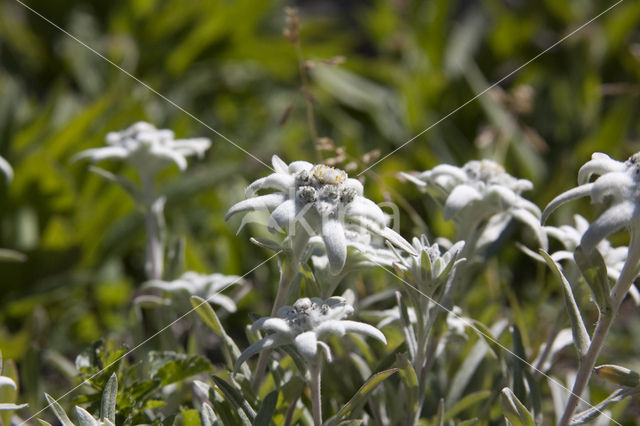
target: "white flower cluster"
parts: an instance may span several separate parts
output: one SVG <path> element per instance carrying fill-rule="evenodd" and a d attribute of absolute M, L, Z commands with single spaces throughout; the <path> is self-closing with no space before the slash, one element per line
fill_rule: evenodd
<path fill-rule="evenodd" d="M 146 172 L 152 174 L 164 168 L 174 162 L 182 172 L 188 167 L 186 157 L 194 155 L 201 157 L 210 146 L 211 142 L 208 138 L 174 139 L 174 132 L 168 129 L 157 129 L 151 124 L 144 122 L 137 122 L 126 129 L 118 132 L 109 132 L 106 136 L 107 147 L 89 149 L 78 153 L 72 161 L 89 158 L 93 163 L 106 159 L 114 159 L 123 160 L 131 164 L 142 174 Z"/>
<path fill-rule="evenodd" d="M 543 224 L 551 213 L 566 202 L 586 196 L 590 196 L 593 203 L 599 203 L 609 202 L 609 206 L 586 230 L 581 238 L 580 244 L 587 250 L 592 250 L 604 239 L 615 232 L 625 227 L 637 232 L 640 221 L 640 212 L 638 208 L 640 204 L 640 153 L 636 153 L 624 162 L 617 161 L 602 153 L 594 153 L 591 160 L 583 165 L 579 170 L 578 179 L 579 186 L 562 193 L 551 201 L 543 212 L 542 219 Z M 595 181 L 589 182 L 592 175 L 599 175 Z"/>
<path fill-rule="evenodd" d="M 153 280 L 147 282 L 143 287 L 163 291 L 173 294 L 186 294 L 190 296 L 198 296 L 209 302 L 220 306 L 229 312 L 234 312 L 238 309 L 233 299 L 221 293 L 224 290 L 233 285 L 240 284 L 246 284 L 245 280 L 238 276 L 230 275 L 225 275 L 217 273 L 211 274 L 201 274 L 191 271 L 184 273 L 181 277 L 173 281 Z"/>
<path fill-rule="evenodd" d="M 454 222 L 462 239 L 470 238 L 481 222 L 490 221 L 487 228 L 495 238 L 504 228 L 511 218 L 518 220 L 531 229 L 542 247 L 546 248 L 547 242 L 539 224 L 540 210 L 536 205 L 522 197 L 520 193 L 533 188 L 533 184 L 528 180 L 516 178 L 506 173 L 503 167 L 493 160 L 470 161 L 460 168 L 450 165 L 439 165 L 430 170 L 420 173 L 416 176 L 403 172 L 401 175 L 435 197 L 439 201 L 444 201 L 443 215 L 445 220 Z"/>
<path fill-rule="evenodd" d="M 342 336 L 349 332 L 359 333 L 377 339 L 386 345 L 386 338 L 380 330 L 368 324 L 343 319 L 353 313 L 354 308 L 341 297 L 331 297 L 325 300 L 318 298 L 303 298 L 296 301 L 293 306 L 284 306 L 279 309 L 276 317 L 263 317 L 254 322 L 252 330 L 262 330 L 268 333 L 265 337 L 248 347 L 237 360 L 236 369 L 251 356 L 263 350 L 289 344 L 293 344 L 299 354 L 309 361 L 316 361 L 318 354 L 318 346 L 325 352 L 325 356 L 330 362 L 331 354 L 328 345 L 320 340 L 329 335 L 335 335 Z"/>
<path fill-rule="evenodd" d="M 274 154 L 272 161 L 275 173 L 254 181 L 246 190 L 247 199 L 234 204 L 226 214 L 226 219 L 237 213 L 258 210 L 266 210 L 271 211 L 269 225 L 270 230 L 285 230 L 291 240 L 293 251 L 300 258 L 311 237 L 318 235 L 322 237 L 332 274 L 341 272 L 346 262 L 348 241 L 345 228 L 359 228 L 380 236 L 401 248 L 412 251 L 412 247 L 402 237 L 387 226 L 387 218 L 384 212 L 373 202 L 363 196 L 363 186 L 358 180 L 348 177 L 346 172 L 324 165 L 316 165 L 303 161 L 297 161 L 288 165 Z M 265 189 L 276 190 L 264 195 L 256 196 L 257 192 Z"/>

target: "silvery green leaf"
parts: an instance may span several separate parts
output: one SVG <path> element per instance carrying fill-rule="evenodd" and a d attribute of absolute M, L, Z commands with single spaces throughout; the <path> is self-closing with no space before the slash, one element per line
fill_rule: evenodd
<path fill-rule="evenodd" d="M 562 272 L 560 266 L 551 257 L 548 253 L 540 248 L 539 252 L 555 276 L 560 282 L 562 286 L 566 308 L 570 318 L 574 344 L 578 353 L 581 357 L 585 355 L 590 345 L 590 338 L 583 321 L 582 316 L 575 300 L 572 289 L 570 284 Z"/>
<path fill-rule="evenodd" d="M 571 189 L 559 195 L 552 200 L 546 207 L 542 213 L 541 218 L 541 224 L 545 223 L 550 215 L 558 208 L 562 205 L 570 201 L 584 197 L 590 195 L 593 184 L 586 184 Z"/>
<path fill-rule="evenodd" d="M 265 396 L 258 412 L 254 421 L 253 426 L 270 426 L 278 401 L 279 391 L 275 390 Z"/>
<path fill-rule="evenodd" d="M 514 426 L 535 426 L 535 424 L 532 416 L 527 409 L 508 387 L 504 387 L 501 392 L 501 403 L 503 414 Z"/>
<path fill-rule="evenodd" d="M 99 424 L 97 420 L 88 412 L 81 407 L 77 406 L 75 408 L 76 414 L 78 421 L 78 426 L 98 426 Z"/>
<path fill-rule="evenodd" d="M 18 410 L 24 408 L 28 406 L 28 404 L 24 404 L 4 403 L 0 403 L 0 411 L 13 411 Z"/>
<path fill-rule="evenodd" d="M 100 413 L 100 420 L 104 421 L 108 420 L 115 424 L 116 410 L 116 404 L 118 384 L 117 383 L 117 377 L 115 373 L 113 373 L 105 385 L 102 395 Z"/>
<path fill-rule="evenodd" d="M 609 282 L 606 265 L 602 256 L 597 249 L 587 251 L 582 246 L 578 246 L 575 251 L 574 258 L 584 278 L 591 290 L 595 301 L 600 311 L 608 311 L 611 305 L 610 291 Z"/>
<path fill-rule="evenodd" d="M 408 308 L 404 301 L 402 294 L 400 292 L 396 292 L 396 300 L 398 305 L 400 316 L 400 320 L 402 325 L 402 329 L 409 354 L 410 359 L 414 360 L 416 358 L 417 350 L 417 341 L 414 330 L 411 323 Z"/>
<path fill-rule="evenodd" d="M 214 375 L 212 378 L 217 386 L 225 396 L 226 401 L 236 408 L 236 414 L 240 416 L 244 424 L 248 426 L 252 424 L 256 417 L 256 413 L 243 396 L 240 391 L 221 378 Z"/>
<path fill-rule="evenodd" d="M 54 413 L 63 426 L 75 426 L 71 421 L 64 410 L 53 397 L 46 393 L 45 392 L 45 397 L 50 406 L 54 412 Z"/>
<path fill-rule="evenodd" d="M 201 415 L 202 426 L 219 426 L 221 425 L 216 416 L 211 406 L 207 401 L 202 404 Z"/>
<path fill-rule="evenodd" d="M 613 403 L 618 402 L 628 397 L 638 393 L 638 389 L 617 389 L 601 402 L 581 412 L 574 415 L 571 419 L 570 426 L 575 426 L 585 424 L 591 422 L 601 415 L 606 408 Z"/>
<path fill-rule="evenodd" d="M 251 345 L 246 349 L 241 354 L 236 361 L 234 369 L 234 374 L 243 363 L 252 356 L 263 350 L 272 348 L 276 348 L 286 344 L 291 343 L 290 340 L 278 334 L 267 336 L 255 343 Z"/>

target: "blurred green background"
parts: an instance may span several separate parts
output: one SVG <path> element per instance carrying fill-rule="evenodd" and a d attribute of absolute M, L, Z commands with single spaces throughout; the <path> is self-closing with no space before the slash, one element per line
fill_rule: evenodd
<path fill-rule="evenodd" d="M 609 6 L 607 1 L 456 1 L 452 0 L 320 1 L 285 2 L 266 0 L 211 1 L 145 0 L 110 1 L 32 0 L 28 5 L 268 164 L 274 152 L 288 162 L 300 159 L 317 161 L 307 122 L 296 47 L 284 36 L 286 5 L 300 9 L 302 55 L 308 62 L 309 87 L 319 134 L 345 149 L 347 159 L 364 169 L 363 155 L 377 149 L 384 156 Z M 235 235 L 238 222 L 224 223 L 223 216 L 229 206 L 244 197 L 244 186 L 269 170 L 14 0 L 1 0 L 0 5 L 0 154 L 12 164 L 16 175 L 12 183 L 0 182 L 0 247 L 19 251 L 27 257 L 23 262 L 0 261 L 0 348 L 4 357 L 18 361 L 26 401 L 36 405 L 45 390 L 56 392 L 68 387 L 59 370 L 91 342 L 103 336 L 128 344 L 135 343 L 127 332 L 131 302 L 144 278 L 144 218 L 123 191 L 88 171 L 86 164 L 69 162 L 74 153 L 104 144 L 104 135 L 142 119 L 175 131 L 178 137 L 208 136 L 214 141 L 204 160 L 191 162 L 188 173 L 167 172 L 162 189 L 168 196 L 166 215 L 171 246 L 182 247 L 168 279 L 186 270 L 244 274 L 270 254 L 248 243 L 248 236 L 267 232 L 254 227 Z M 504 163 L 509 173 L 532 180 L 537 188 L 527 196 L 542 207 L 556 194 L 574 185 L 577 168 L 595 151 L 603 151 L 620 160 L 639 149 L 637 110 L 640 91 L 640 2 L 626 1 L 425 133 L 367 173 L 366 193 L 375 201 L 391 199 L 401 204 L 403 235 L 452 236 L 452 231 L 433 204 L 394 176 L 400 170 L 424 170 L 444 162 L 458 165 L 484 156 Z M 525 339 L 543 342 L 548 323 L 538 318 L 560 293 L 528 287 L 536 270 L 514 251 L 506 254 L 512 268 L 504 284 L 522 298 Z M 277 265 L 273 262 L 249 276 L 255 289 L 228 320 L 241 333 L 249 311 L 266 313 L 271 303 Z M 480 309 L 491 296 L 504 306 L 512 305 L 507 296 L 478 290 L 468 307 Z M 639 353 L 639 342 L 618 340 L 611 344 L 630 356 Z M 105 169 L 129 171 L 115 163 L 104 163 Z M 374 285 L 384 287 L 391 279 L 382 275 Z M 325 160 L 335 154 L 324 150 Z"/>

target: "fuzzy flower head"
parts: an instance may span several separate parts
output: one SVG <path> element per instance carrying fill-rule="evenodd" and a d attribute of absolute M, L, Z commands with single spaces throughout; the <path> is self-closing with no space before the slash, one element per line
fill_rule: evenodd
<path fill-rule="evenodd" d="M 503 167 L 493 160 L 470 161 L 460 168 L 450 165 L 439 165 L 430 170 L 420 173 L 416 176 L 405 173 L 401 175 L 435 197 L 444 204 L 443 215 L 445 220 L 454 222 L 458 228 L 459 234 L 466 238 L 483 221 L 497 218 L 504 227 L 511 218 L 518 220 L 530 228 L 534 233 L 542 247 L 546 247 L 546 240 L 539 226 L 540 211 L 537 206 L 521 196 L 522 192 L 533 188 L 533 184 L 528 180 L 516 178 L 506 173 Z"/>
<path fill-rule="evenodd" d="M 637 231 L 640 224 L 640 153 L 636 153 L 624 162 L 617 161 L 602 153 L 594 153 L 591 160 L 586 163 L 580 168 L 578 176 L 578 186 L 561 194 L 551 201 L 544 211 L 542 217 L 543 224 L 551 213 L 566 202 L 586 196 L 590 196 L 593 203 L 603 203 L 608 202 L 608 208 L 585 230 L 579 244 L 587 250 L 592 250 L 607 237 L 625 227 Z M 593 182 L 589 182 L 592 175 L 598 176 Z"/>
<path fill-rule="evenodd" d="M 190 296 L 198 296 L 214 304 L 222 307 L 229 312 L 234 312 L 238 309 L 233 299 L 221 293 L 227 288 L 237 284 L 243 285 L 247 282 L 239 276 L 229 275 L 225 275 L 217 273 L 211 274 L 201 274 L 191 271 L 184 273 L 181 277 L 173 281 L 152 280 L 145 283 L 144 287 L 161 291 L 166 292 L 176 297 L 185 295 Z"/>
<path fill-rule="evenodd" d="M 109 132 L 106 136 L 107 147 L 89 149 L 81 152 L 74 157 L 73 161 L 88 158 L 94 163 L 105 159 L 114 159 L 126 161 L 138 170 L 141 175 L 146 174 L 152 175 L 165 168 L 172 163 L 176 164 L 180 170 L 184 171 L 187 167 L 186 157 L 194 155 L 201 157 L 210 146 L 210 140 L 206 138 L 180 139 L 174 139 L 174 132 L 168 129 L 157 129 L 151 124 L 144 122 L 137 122 L 126 129 L 118 132 Z"/>
<path fill-rule="evenodd" d="M 267 348 L 274 348 L 288 344 L 293 345 L 297 352 L 310 362 L 318 361 L 318 346 L 324 351 L 327 359 L 331 362 L 331 354 L 328 345 L 320 340 L 332 334 L 342 336 L 349 332 L 359 333 L 376 339 L 386 344 L 385 336 L 380 330 L 368 324 L 343 319 L 353 313 L 354 308 L 341 297 L 332 297 L 325 300 L 318 298 L 305 298 L 299 299 L 291 306 L 284 306 L 279 309 L 276 317 L 264 317 L 257 320 L 252 326 L 252 330 L 261 330 L 268 332 L 266 336 L 246 349 L 237 360 L 236 369 L 251 356 Z"/>
<path fill-rule="evenodd" d="M 387 217 L 379 206 L 363 196 L 363 186 L 358 180 L 348 177 L 344 171 L 320 164 L 316 165 L 303 161 L 297 161 L 288 165 L 274 155 L 272 161 L 275 173 L 257 180 L 248 186 L 246 193 L 247 199 L 233 205 L 227 213 L 226 219 L 237 213 L 258 210 L 271 211 L 268 226 L 271 231 L 285 231 L 291 240 L 294 252 L 299 258 L 311 237 L 320 236 L 326 248 L 326 252 L 333 275 L 339 273 L 345 265 L 348 241 L 345 232 L 345 226 L 359 227 L 378 235 L 403 248 L 411 250 L 411 246 L 399 235 L 387 226 Z M 257 192 L 265 189 L 275 191 L 258 197 Z"/>

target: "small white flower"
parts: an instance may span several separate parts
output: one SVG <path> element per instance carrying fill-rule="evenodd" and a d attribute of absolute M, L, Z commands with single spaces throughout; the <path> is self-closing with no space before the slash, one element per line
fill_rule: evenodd
<path fill-rule="evenodd" d="M 188 167 L 186 157 L 194 155 L 201 157 L 210 146 L 210 140 L 206 138 L 180 139 L 174 139 L 174 132 L 167 129 L 157 129 L 151 124 L 144 122 L 137 122 L 125 130 L 117 132 L 111 132 L 106 135 L 107 147 L 89 149 L 76 154 L 72 161 L 88 158 L 94 163 L 106 159 L 117 159 L 127 161 L 138 170 L 154 173 L 164 168 L 171 163 L 175 163 L 182 172 Z"/>
<path fill-rule="evenodd" d="M 6 180 L 9 182 L 13 179 L 13 170 L 11 166 L 4 158 L 0 156 L 0 172 L 5 175 Z"/>
<path fill-rule="evenodd" d="M 496 223 L 495 217 L 500 216 L 498 221 L 503 229 L 512 217 L 532 229 L 542 247 L 546 247 L 546 239 L 539 226 L 540 210 L 536 205 L 520 196 L 522 192 L 533 188 L 533 184 L 528 180 L 516 178 L 506 173 L 503 167 L 494 161 L 486 160 L 470 161 L 460 168 L 450 165 L 438 165 L 431 170 L 425 171 L 415 176 L 405 173 L 401 175 L 435 197 L 439 201 L 444 201 L 443 215 L 445 220 L 454 222 L 458 228 L 459 234 L 466 240 L 482 221 L 487 221 L 493 218 L 492 225 Z"/>
<path fill-rule="evenodd" d="M 359 227 L 382 237 L 404 249 L 412 250 L 411 246 L 398 234 L 386 226 L 387 218 L 383 211 L 372 201 L 364 197 L 362 184 L 356 179 L 348 178 L 346 172 L 324 165 L 316 165 L 303 161 L 297 161 L 288 165 L 274 154 L 272 161 L 275 173 L 257 180 L 248 186 L 246 193 L 247 199 L 233 205 L 226 214 L 226 219 L 237 213 L 258 210 L 267 210 L 271 213 L 269 223 L 270 231 L 285 230 L 291 240 L 294 253 L 299 257 L 312 236 L 319 235 L 324 243 L 332 274 L 337 274 L 342 270 L 346 262 L 348 241 L 345 232 L 345 226 Z M 265 189 L 276 190 L 264 195 L 256 196 L 257 192 Z"/>
<path fill-rule="evenodd" d="M 318 298 L 303 298 L 296 301 L 293 306 L 284 306 L 278 310 L 277 317 L 264 317 L 257 320 L 252 326 L 252 330 L 262 330 L 268 333 L 265 337 L 250 346 L 241 354 L 236 363 L 236 369 L 251 356 L 263 350 L 288 344 L 292 344 L 300 355 L 310 362 L 315 362 L 318 358 L 318 346 L 324 351 L 327 359 L 331 361 L 331 354 L 328 345 L 320 340 L 332 334 L 342 336 L 349 332 L 359 333 L 376 339 L 386 344 L 385 336 L 381 331 L 371 325 L 360 322 L 342 319 L 353 313 L 353 308 L 343 297 L 332 297 L 325 300 Z"/>
<path fill-rule="evenodd" d="M 175 294 L 184 293 L 201 297 L 211 303 L 221 306 L 229 312 L 235 312 L 237 309 L 235 302 L 228 296 L 221 294 L 221 292 L 232 285 L 241 284 L 246 284 L 245 280 L 238 276 L 230 275 L 225 275 L 217 273 L 211 274 L 201 274 L 191 271 L 184 273 L 181 277 L 173 281 L 152 280 L 145 283 L 144 287 L 164 291 Z"/>
<path fill-rule="evenodd" d="M 542 217 L 542 224 L 546 221 L 550 214 L 561 205 L 569 201 L 583 197 L 590 196 L 593 203 L 599 203 L 609 202 L 609 206 L 586 230 L 581 237 L 580 244 L 587 250 L 593 250 L 603 239 L 625 227 L 638 229 L 640 222 L 640 166 L 640 153 L 636 153 L 624 162 L 617 161 L 602 153 L 594 153 L 591 160 L 584 164 L 579 170 L 578 179 L 579 186 L 562 193 L 551 201 L 544 211 Z M 589 182 L 591 175 L 599 175 L 595 181 Z"/>

